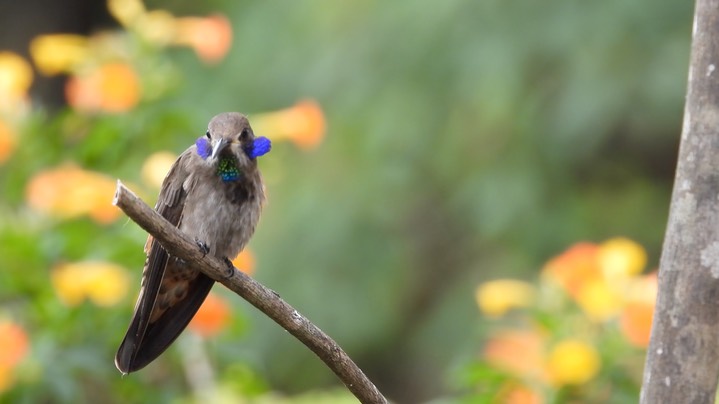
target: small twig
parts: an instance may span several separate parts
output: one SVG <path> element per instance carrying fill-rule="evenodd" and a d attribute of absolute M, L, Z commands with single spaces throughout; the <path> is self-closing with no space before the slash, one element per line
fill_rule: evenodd
<path fill-rule="evenodd" d="M 264 313 L 313 351 L 340 379 L 355 396 L 363 403 L 387 403 L 387 401 L 375 386 L 341 348 L 338 344 L 271 290 L 256 281 L 221 259 L 210 255 L 203 256 L 195 241 L 186 236 L 141 200 L 118 180 L 116 192 L 113 203 L 125 212 L 127 216 L 149 233 L 172 255 L 192 264 L 196 268 L 211 278 L 227 287 Z"/>

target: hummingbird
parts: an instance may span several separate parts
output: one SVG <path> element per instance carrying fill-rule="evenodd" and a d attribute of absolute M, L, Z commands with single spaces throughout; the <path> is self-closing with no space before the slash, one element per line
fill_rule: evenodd
<path fill-rule="evenodd" d="M 257 158 L 271 150 L 271 142 L 265 137 L 255 137 L 247 118 L 238 112 L 220 113 L 210 120 L 206 133 L 180 155 L 163 181 L 155 210 L 184 233 L 194 238 L 202 251 L 227 261 L 241 252 L 253 234 L 259 219 L 265 199 L 263 180 L 257 165 Z M 171 256 L 150 234 L 145 245 L 147 257 L 144 265 L 140 291 L 129 327 L 115 357 L 115 366 L 124 374 L 139 370 L 154 360 L 165 351 L 186 327 L 202 304 L 215 282 L 185 261 Z"/>

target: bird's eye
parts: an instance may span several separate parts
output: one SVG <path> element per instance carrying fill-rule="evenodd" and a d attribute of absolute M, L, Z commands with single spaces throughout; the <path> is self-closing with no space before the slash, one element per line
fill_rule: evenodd
<path fill-rule="evenodd" d="M 249 132 L 246 128 L 244 129 L 243 129 L 239 136 L 239 140 L 246 140 L 249 136 Z"/>
<path fill-rule="evenodd" d="M 211 138 L 209 129 L 206 133 L 206 137 L 209 139 Z"/>

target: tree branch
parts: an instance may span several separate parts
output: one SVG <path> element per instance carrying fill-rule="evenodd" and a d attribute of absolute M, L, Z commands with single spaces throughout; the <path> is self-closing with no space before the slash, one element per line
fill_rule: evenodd
<path fill-rule="evenodd" d="M 277 294 L 217 257 L 202 254 L 197 244 L 142 201 L 119 181 L 113 203 L 121 209 L 134 221 L 150 234 L 172 255 L 192 264 L 196 268 L 211 278 L 227 287 L 264 313 L 314 352 L 340 379 L 355 396 L 363 403 L 386 403 L 388 402 L 362 371 L 335 342 L 296 310 L 280 298 Z"/>
<path fill-rule="evenodd" d="M 665 403 L 714 403 L 719 375 L 719 269 L 719 211 L 717 207 L 719 191 L 719 66 L 719 48 L 716 41 L 719 36 L 719 0 L 696 0 L 694 24 L 685 110 L 677 168 L 659 272 L 659 290 L 645 367 L 640 402 L 644 404 Z"/>

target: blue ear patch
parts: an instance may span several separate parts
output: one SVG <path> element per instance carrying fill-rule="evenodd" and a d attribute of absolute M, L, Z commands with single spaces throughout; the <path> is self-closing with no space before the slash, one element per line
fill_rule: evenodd
<path fill-rule="evenodd" d="M 208 140 L 205 136 L 201 136 L 203 137 L 198 138 L 195 143 L 197 150 L 197 154 L 204 159 L 206 159 L 210 156 L 211 152 L 211 149 L 210 144 Z"/>
<path fill-rule="evenodd" d="M 245 152 L 249 158 L 254 159 L 263 155 L 267 153 L 271 150 L 271 142 L 268 138 L 264 137 L 257 137 L 253 142 L 250 147 L 245 148 Z M 199 146 L 198 149 L 199 152 Z"/>

